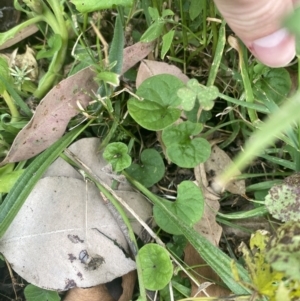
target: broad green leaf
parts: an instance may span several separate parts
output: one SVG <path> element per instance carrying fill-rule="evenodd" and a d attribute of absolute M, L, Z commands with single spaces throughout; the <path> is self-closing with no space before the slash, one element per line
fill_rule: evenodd
<path fill-rule="evenodd" d="M 199 16 L 203 9 L 205 9 L 206 5 L 206 0 L 190 0 L 189 15 L 191 19 L 192 20 L 196 19 Z"/>
<path fill-rule="evenodd" d="M 169 16 L 173 16 L 174 14 L 174 12 L 172 10 L 168 9 L 164 9 L 162 13 L 162 16 L 163 18 Z"/>
<path fill-rule="evenodd" d="M 130 166 L 131 162 L 131 158 L 128 154 L 128 147 L 123 143 L 119 142 L 115 142 L 107 145 L 103 154 L 103 158 L 109 162 L 112 166 L 114 171 L 119 172 L 125 169 Z"/>
<path fill-rule="evenodd" d="M 8 194 L 3 202 L 0 207 L 0 238 L 1 238 L 25 201 L 34 186 L 48 167 L 71 142 L 86 128 L 84 127 L 79 127 L 64 136 L 35 158 L 20 177 Z"/>
<path fill-rule="evenodd" d="M 165 169 L 164 163 L 162 158 L 156 150 L 152 149 L 147 149 L 142 152 L 141 157 L 141 164 L 132 163 L 130 167 L 126 170 L 132 177 L 136 179 L 146 187 L 151 187 L 156 183 L 161 180 L 164 175 Z"/>
<path fill-rule="evenodd" d="M 175 32 L 174 30 L 170 30 L 169 32 L 163 35 L 162 40 L 163 44 L 162 42 L 161 57 L 163 60 L 166 54 L 169 50 L 171 46 Z"/>
<path fill-rule="evenodd" d="M 149 7 L 148 10 L 150 16 L 153 21 L 157 21 L 160 17 L 159 12 L 157 8 Z"/>
<path fill-rule="evenodd" d="M 49 58 L 53 57 L 56 52 L 61 48 L 62 44 L 62 39 L 60 35 L 58 34 L 53 34 L 47 41 L 50 48 L 51 49 L 43 49 L 37 53 L 36 59 L 38 60 L 44 58 Z"/>
<path fill-rule="evenodd" d="M 0 79 L 2 79 L 2 78 L 8 82 L 12 81 L 11 80 L 9 73 L 9 68 L 7 60 L 2 57 L 0 57 Z M 4 94 L 2 93 L 6 90 L 6 86 L 4 81 L 0 80 L 0 94 Z"/>
<path fill-rule="evenodd" d="M 204 200 L 203 195 L 199 188 L 193 182 L 187 181 L 183 181 L 178 185 L 177 198 L 175 202 L 172 202 L 162 199 L 161 200 L 169 211 L 173 213 L 177 217 L 179 222 L 184 221 L 187 225 L 192 226 L 198 221 L 200 220 L 203 214 L 204 206 Z M 178 235 L 182 233 L 177 224 L 173 224 L 171 220 L 166 216 L 165 212 L 161 211 L 158 206 L 154 205 L 153 212 L 155 220 L 160 227 L 165 231 L 171 234 Z"/>
<path fill-rule="evenodd" d="M 46 290 L 38 287 L 31 284 L 27 285 L 24 291 L 24 295 L 25 295 L 27 301 L 57 301 L 61 300 L 61 299 L 57 292 L 55 291 Z"/>
<path fill-rule="evenodd" d="M 290 76 L 288 72 L 285 68 L 275 68 L 277 69 L 272 68 L 263 74 L 260 79 L 255 82 L 255 85 L 253 85 L 254 93 L 257 99 L 264 102 L 264 103 L 269 109 L 271 104 L 269 104 L 270 100 L 276 104 L 280 104 L 288 94 L 291 88 L 291 81 Z"/>
<path fill-rule="evenodd" d="M 173 266 L 168 253 L 166 249 L 156 244 L 151 243 L 144 246 L 139 250 L 138 255 L 140 259 L 142 271 L 143 281 L 146 289 L 154 291 L 159 290 L 165 287 L 171 280 L 173 273 Z"/>
<path fill-rule="evenodd" d="M 210 145 L 208 141 L 202 138 L 195 138 L 191 139 L 190 136 L 198 134 L 201 130 L 203 126 L 187 121 L 177 125 L 173 125 L 163 130 L 162 139 L 166 147 L 167 155 L 171 161 L 177 164 L 178 166 L 188 168 L 192 168 L 199 164 L 204 162 L 208 159 L 210 155 L 211 149 Z"/>
<path fill-rule="evenodd" d="M 113 72 L 117 74 L 121 74 L 123 62 L 123 58 L 124 38 L 124 33 L 121 18 L 118 14 L 117 16 L 115 24 L 113 39 L 109 50 L 109 62 L 111 63 L 116 62 L 115 66 L 109 71 Z"/>
<path fill-rule="evenodd" d="M 159 37 L 162 34 L 165 22 L 163 21 L 158 20 L 151 24 L 150 26 L 142 36 L 140 39 L 141 42 L 143 42 L 147 43 L 153 41 Z"/>
<path fill-rule="evenodd" d="M 17 171 L 13 171 L 0 176 L 0 193 L 8 193 L 24 171 L 25 170 L 15 170 Z"/>
<path fill-rule="evenodd" d="M 111 72 L 107 71 L 104 71 L 96 74 L 98 75 L 96 76 L 97 80 L 105 82 L 115 87 L 117 87 L 119 84 L 119 75 L 116 73 Z"/>
<path fill-rule="evenodd" d="M 133 0 L 100 0 L 102 1 L 96 0 L 71 0 L 71 2 L 75 5 L 77 10 L 81 13 L 86 13 L 96 11 L 98 10 L 109 9 L 113 8 L 113 6 L 130 6 L 133 4 Z"/>
<path fill-rule="evenodd" d="M 155 131 L 161 130 L 172 124 L 179 118 L 181 113 L 179 109 L 166 107 L 159 104 L 153 101 L 146 100 L 140 101 L 134 98 L 130 98 L 127 104 L 129 112 L 133 119 L 144 128 Z"/>
<path fill-rule="evenodd" d="M 145 80 L 139 87 L 137 91 L 137 95 L 145 99 L 150 100 L 164 106 L 176 107 L 180 105 L 181 99 L 177 95 L 177 90 L 185 86 L 181 80 L 174 76 L 169 74 L 160 74 L 151 77 Z"/>

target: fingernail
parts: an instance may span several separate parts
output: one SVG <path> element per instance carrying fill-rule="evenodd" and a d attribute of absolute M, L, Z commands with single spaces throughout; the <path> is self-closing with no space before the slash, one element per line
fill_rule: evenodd
<path fill-rule="evenodd" d="M 289 34 L 289 32 L 285 29 L 281 29 L 265 37 L 253 41 L 249 48 L 254 55 L 263 63 L 271 67 L 281 67 L 286 65 L 294 58 L 295 54 L 295 38 Z"/>
<path fill-rule="evenodd" d="M 275 47 L 279 45 L 290 35 L 286 29 L 281 29 L 265 37 L 258 39 L 253 42 L 253 46 L 255 47 L 256 46 L 266 48 L 270 48 Z"/>

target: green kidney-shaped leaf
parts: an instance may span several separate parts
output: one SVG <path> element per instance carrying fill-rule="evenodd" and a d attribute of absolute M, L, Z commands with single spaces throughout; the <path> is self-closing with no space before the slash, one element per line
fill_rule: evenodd
<path fill-rule="evenodd" d="M 164 163 L 160 155 L 156 150 L 152 149 L 147 149 L 142 152 L 141 157 L 141 165 L 134 163 L 126 170 L 128 174 L 137 180 L 146 187 L 150 187 L 156 183 L 161 180 L 164 175 L 165 169 Z"/>
<path fill-rule="evenodd" d="M 125 169 L 130 166 L 131 162 L 131 158 L 128 154 L 128 147 L 123 143 L 119 142 L 115 142 L 107 145 L 103 154 L 103 158 L 109 162 L 112 166 L 114 170 L 114 171 L 119 172 Z"/>
<path fill-rule="evenodd" d="M 175 202 L 172 202 L 162 199 L 161 200 L 168 209 L 168 210 L 174 214 L 178 217 L 178 223 L 174 224 L 158 207 L 154 205 L 153 212 L 155 220 L 160 227 L 165 231 L 171 234 L 182 234 L 177 225 L 180 224 L 180 221 L 183 221 L 190 226 L 193 226 L 196 222 L 200 220 L 202 216 L 204 208 L 204 200 L 203 195 L 200 189 L 193 183 L 189 181 L 183 181 L 178 187 L 177 198 Z"/>
<path fill-rule="evenodd" d="M 143 281 L 146 289 L 154 291 L 159 290 L 165 287 L 170 281 L 172 277 L 173 273 L 173 266 L 168 253 L 164 248 L 156 244 L 151 243 L 144 246 L 140 249 L 138 255 L 140 259 L 141 264 Z"/>
<path fill-rule="evenodd" d="M 27 285 L 24 291 L 24 295 L 25 295 L 27 301 L 57 301 L 62 300 L 56 291 L 51 291 L 40 288 L 30 284 L 28 285 Z"/>
<path fill-rule="evenodd" d="M 188 168 L 192 168 L 199 164 L 204 162 L 208 159 L 210 155 L 211 149 L 210 145 L 208 141 L 202 138 L 197 138 L 191 139 L 190 136 L 198 134 L 202 129 L 202 125 L 187 121 L 177 125 L 173 125 L 163 130 L 162 139 L 166 147 L 167 154 L 170 160 L 178 165 L 178 166 Z"/>
<path fill-rule="evenodd" d="M 179 109 L 173 108 L 169 108 L 161 105 L 155 102 L 147 100 L 142 101 L 136 100 L 138 99 L 130 98 L 127 103 L 129 112 L 133 119 L 139 124 L 146 129 L 156 131 L 161 130 L 172 124 L 179 118 L 181 113 Z"/>
<path fill-rule="evenodd" d="M 184 83 L 181 80 L 174 76 L 169 74 L 160 74 L 151 77 L 142 82 L 137 91 L 136 94 L 141 97 L 145 99 L 150 100 L 159 104 L 163 106 L 176 107 L 180 105 L 181 101 L 180 97 L 177 96 L 177 92 L 180 88 L 184 87 Z"/>
<path fill-rule="evenodd" d="M 71 0 L 71 2 L 75 5 L 77 10 L 82 13 L 86 13 L 105 9 L 110 9 L 114 6 L 119 6 L 117 5 L 124 6 L 130 6 L 133 4 L 133 0 L 83 0 Z"/>

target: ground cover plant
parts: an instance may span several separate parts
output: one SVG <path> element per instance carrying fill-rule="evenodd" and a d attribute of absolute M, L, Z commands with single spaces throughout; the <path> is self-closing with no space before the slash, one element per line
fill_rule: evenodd
<path fill-rule="evenodd" d="M 298 64 L 297 59 L 285 68 L 272 69 L 263 65 L 251 56 L 226 25 L 212 1 L 180 0 L 167 3 L 159 0 L 69 1 L 11 1 L 5 0 L 5 18 L 15 18 L 13 22 L 0 28 L 0 55 L 0 157 L 0 239 L 1 267 L 0 300 L 119 300 L 296 300 L 300 299 L 299 250 L 299 119 Z M 285 21 L 290 31 L 299 36 L 299 9 Z"/>

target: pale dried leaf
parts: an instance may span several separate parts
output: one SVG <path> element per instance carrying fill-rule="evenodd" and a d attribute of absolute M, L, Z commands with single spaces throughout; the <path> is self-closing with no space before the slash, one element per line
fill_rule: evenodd
<path fill-rule="evenodd" d="M 66 177 L 47 177 L 40 180 L 30 194 L 25 203 L 0 241 L 0 250 L 18 274 L 29 282 L 37 286 L 55 290 L 65 290 L 75 287 L 89 287 L 108 282 L 127 273 L 135 268 L 135 264 L 122 250 L 116 243 L 128 252 L 127 242 L 117 223 L 104 203 L 96 186 L 90 182 Z M 86 262 L 84 256 L 86 251 L 89 255 Z"/>
<path fill-rule="evenodd" d="M 220 175 L 224 170 L 227 167 L 232 164 L 232 160 L 231 159 L 226 153 L 226 152 L 221 149 L 216 145 L 215 144 L 212 148 L 211 155 L 209 159 L 204 163 L 206 173 L 210 175 L 212 175 L 212 179 L 210 179 L 211 185 L 211 187 L 214 187 L 214 179 Z M 225 189 L 233 194 L 237 194 L 241 195 L 245 194 L 245 181 L 243 180 L 233 180 L 227 185 Z M 237 169 L 235 175 L 239 175 L 242 173 L 238 170 Z"/>
<path fill-rule="evenodd" d="M 56 141 L 63 135 L 71 118 L 78 114 L 80 111 L 77 104 L 78 101 L 84 109 L 91 99 L 91 95 L 92 91 L 96 91 L 98 86 L 94 81 L 94 72 L 89 68 L 87 68 L 62 81 L 52 89 L 44 98 L 38 106 L 34 115 L 30 121 L 19 133 L 15 139 L 7 156 L 1 164 L 2 165 L 11 162 L 16 162 L 30 158 L 38 154 L 54 143 Z"/>
<path fill-rule="evenodd" d="M 152 215 L 152 205 L 139 193 L 134 191 L 132 187 L 124 177 L 118 177 L 111 171 L 110 166 L 102 157 L 103 151 L 99 152 L 100 140 L 99 138 L 85 138 L 77 141 L 68 148 L 70 150 L 99 177 L 101 181 L 109 186 L 111 186 L 113 180 L 116 179 L 119 183 L 116 193 L 121 198 L 140 216 L 142 220 L 147 221 Z M 43 177 L 56 176 L 65 176 L 82 179 L 82 175 L 78 173 L 75 169 L 68 164 L 62 159 L 58 158 L 47 170 Z M 127 212 L 127 214 L 131 222 L 134 232 L 139 235 L 141 234 L 142 228 L 140 224 L 135 220 L 131 214 Z"/>
<path fill-rule="evenodd" d="M 140 65 L 137 76 L 136 83 L 136 87 L 138 88 L 141 83 L 148 78 L 155 75 L 162 74 L 169 74 L 173 75 L 177 77 L 185 83 L 187 83 L 189 79 L 185 74 L 183 74 L 181 70 L 177 67 L 176 66 L 167 64 L 167 63 L 149 60 L 143 60 Z"/>

